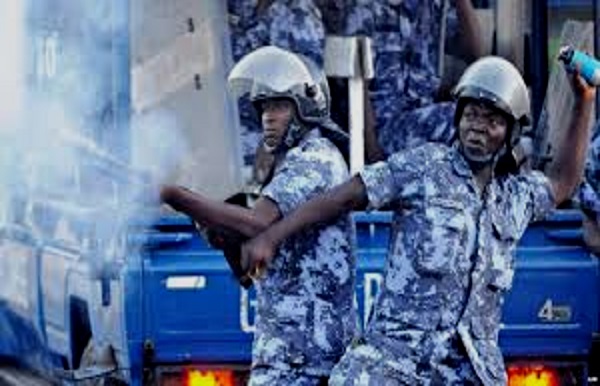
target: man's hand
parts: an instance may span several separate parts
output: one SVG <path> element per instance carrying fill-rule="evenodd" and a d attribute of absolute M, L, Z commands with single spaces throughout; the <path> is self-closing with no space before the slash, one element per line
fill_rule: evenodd
<path fill-rule="evenodd" d="M 241 263 L 243 271 L 247 273 L 251 278 L 256 279 L 260 278 L 262 276 L 273 259 L 276 251 L 277 246 L 275 244 L 265 233 L 262 233 L 242 245 L 241 254 Z"/>
<path fill-rule="evenodd" d="M 581 181 L 590 135 L 592 113 L 595 96 L 595 88 L 587 84 L 580 75 L 579 67 L 568 73 L 571 88 L 574 94 L 574 104 L 568 129 L 562 140 L 557 145 L 556 155 L 547 171 L 547 175 L 551 182 L 553 189 L 555 204 L 559 205 L 566 200 L 570 198 L 574 191 Z"/>
<path fill-rule="evenodd" d="M 593 101 L 595 97 L 596 89 L 594 86 L 590 86 L 581 76 L 579 66 L 578 66 L 575 71 L 569 71 L 567 75 L 568 75 L 570 82 L 571 88 L 574 94 L 576 102 L 586 102 Z"/>
<path fill-rule="evenodd" d="M 170 202 L 175 195 L 176 195 L 179 190 L 183 189 L 182 187 L 178 186 L 165 184 L 160 186 L 159 195 L 160 201 L 164 203 L 170 204 Z"/>

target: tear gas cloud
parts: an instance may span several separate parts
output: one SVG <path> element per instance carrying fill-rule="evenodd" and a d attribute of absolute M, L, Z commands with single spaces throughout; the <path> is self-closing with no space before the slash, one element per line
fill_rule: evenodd
<path fill-rule="evenodd" d="M 0 45 L 5 53 L 0 64 L 0 88 L 2 95 L 0 106 L 0 134 L 4 149 L 0 158 L 0 211 L 3 221 L 18 221 L 30 228 L 39 237 L 65 238 L 84 233 L 79 230 L 56 226 L 64 214 L 79 219 L 70 225 L 94 221 L 95 235 L 104 240 L 118 238 L 131 220 L 139 218 L 139 214 L 158 207 L 158 187 L 165 181 L 176 161 L 187 152 L 175 120 L 164 111 L 133 118 L 131 127 L 118 115 L 119 81 L 126 79 L 121 72 L 131 70 L 115 60 L 120 47 L 113 37 L 127 30 L 126 17 L 113 8 L 115 2 L 93 1 L 47 1 L 3 0 L 0 6 Z M 57 214 L 49 220 L 48 207 L 54 208 Z M 84 243 L 83 239 L 69 241 Z M 114 256 L 101 256 L 110 259 Z"/>
<path fill-rule="evenodd" d="M 0 94 L 0 228 L 5 229 L 25 229 L 32 237 L 34 245 L 43 245 L 44 241 L 60 242 L 81 252 L 90 263 L 92 275 L 118 275 L 119 263 L 127 259 L 129 264 L 141 264 L 140 255 L 123 243 L 129 224 L 146 225 L 158 212 L 158 187 L 165 181 L 176 161 L 185 155 L 187 150 L 176 122 L 167 112 L 155 112 L 131 119 L 130 126 L 127 98 L 129 71 L 128 62 L 123 43 L 112 39 L 128 29 L 125 15 L 112 8 L 119 1 L 71 0 L 0 0 L 0 7 Z M 27 258 L 17 258 L 23 254 L 11 248 L 22 240 L 10 240 L 10 232 L 3 232 L 0 241 L 0 293 L 5 294 L 0 305 L 0 312 L 10 314 L 12 307 L 29 313 L 31 280 Z M 22 365 L 44 371 L 49 365 L 39 349 L 14 353 Z M 3 338 L 20 340 L 28 331 L 1 318 L 0 331 L 18 331 Z M 108 311 L 97 314 L 113 322 L 105 322 L 107 330 L 118 325 L 120 315 Z M 45 281 L 45 291 L 57 293 L 60 280 Z"/>

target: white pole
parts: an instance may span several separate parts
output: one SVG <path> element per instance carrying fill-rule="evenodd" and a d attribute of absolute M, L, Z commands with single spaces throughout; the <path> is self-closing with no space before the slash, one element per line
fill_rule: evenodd
<path fill-rule="evenodd" d="M 360 77 L 351 77 L 348 82 L 349 102 L 350 150 L 350 169 L 352 176 L 362 170 L 364 165 L 364 89 L 364 80 Z"/>

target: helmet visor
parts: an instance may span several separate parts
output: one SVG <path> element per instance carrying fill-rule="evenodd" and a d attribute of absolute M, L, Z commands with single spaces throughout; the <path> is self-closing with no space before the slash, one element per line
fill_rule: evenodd
<path fill-rule="evenodd" d="M 310 71 L 302 60 L 286 51 L 273 46 L 267 46 L 258 49 L 243 57 L 232 69 L 228 78 L 229 87 L 234 96 L 239 97 L 250 92 L 276 96 L 286 96 L 294 86 L 307 84 L 309 85 L 313 84 L 313 80 Z"/>
<path fill-rule="evenodd" d="M 459 81 L 454 91 L 456 98 L 463 98 L 467 97 L 477 99 L 484 99 L 490 101 L 496 106 L 512 116 L 514 120 L 524 124 L 529 121 L 530 105 L 528 90 L 518 70 L 509 62 L 503 58 L 489 56 L 481 59 L 469 66 Z"/>

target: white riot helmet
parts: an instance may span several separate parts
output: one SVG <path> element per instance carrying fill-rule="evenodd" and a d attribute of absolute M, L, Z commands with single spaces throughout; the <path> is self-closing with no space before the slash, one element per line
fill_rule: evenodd
<path fill-rule="evenodd" d="M 261 114 L 261 102 L 267 99 L 282 98 L 290 99 L 295 105 L 300 124 L 291 125 L 285 139 L 286 147 L 292 147 L 309 130 L 316 126 L 323 128 L 335 137 L 348 137 L 330 120 L 330 98 L 329 89 L 324 72 L 308 58 L 274 46 L 264 46 L 244 56 L 234 67 L 229 74 L 228 80 L 230 88 L 234 95 L 238 97 L 249 93 L 255 108 Z"/>
<path fill-rule="evenodd" d="M 510 147 L 514 145 L 520 136 L 522 127 L 530 125 L 530 101 L 527 87 L 519 71 L 508 61 L 499 57 L 489 56 L 480 59 L 469 66 L 460 79 L 454 91 L 454 95 L 457 100 L 457 107 L 454 119 L 457 128 L 461 117 L 464 106 L 469 99 L 486 102 L 507 114 L 510 119 L 507 137 L 507 145 Z"/>

